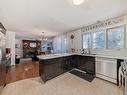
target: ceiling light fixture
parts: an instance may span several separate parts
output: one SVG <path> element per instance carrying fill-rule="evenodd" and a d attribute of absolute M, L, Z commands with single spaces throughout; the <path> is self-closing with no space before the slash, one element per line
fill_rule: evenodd
<path fill-rule="evenodd" d="M 42 34 L 42 40 L 43 42 L 48 40 L 47 39 L 46 37 L 45 39 L 44 33 L 43 31 Z"/>
<path fill-rule="evenodd" d="M 73 0 L 73 4 L 76 5 L 80 5 L 86 0 Z"/>

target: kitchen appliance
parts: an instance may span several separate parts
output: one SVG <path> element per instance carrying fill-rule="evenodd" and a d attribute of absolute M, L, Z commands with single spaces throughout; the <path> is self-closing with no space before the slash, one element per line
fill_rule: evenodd
<path fill-rule="evenodd" d="M 107 58 L 103 58 L 100 57 L 96 58 L 96 77 L 102 78 L 103 79 L 114 83 L 117 84 L 117 59 Z"/>
<path fill-rule="evenodd" d="M 5 84 L 6 74 L 6 38 L 5 33 L 6 35 L 6 30 L 2 24 L 1 22 L 0 25 L 0 91 L 1 91 L 3 87 L 6 83 Z"/>

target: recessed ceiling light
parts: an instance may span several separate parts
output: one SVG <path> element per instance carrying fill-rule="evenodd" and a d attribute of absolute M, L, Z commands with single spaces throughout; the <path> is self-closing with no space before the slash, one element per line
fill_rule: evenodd
<path fill-rule="evenodd" d="M 80 5 L 86 0 L 73 0 L 73 4 L 76 5 Z"/>

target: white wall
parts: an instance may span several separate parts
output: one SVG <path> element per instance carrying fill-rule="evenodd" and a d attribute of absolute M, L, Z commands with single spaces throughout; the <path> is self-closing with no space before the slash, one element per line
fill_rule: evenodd
<path fill-rule="evenodd" d="M 119 49 L 115 50 L 111 49 L 113 50 L 106 49 L 100 50 L 92 50 L 93 53 L 99 54 L 103 54 L 117 56 L 123 56 L 127 55 L 127 16 L 124 17 L 124 22 L 113 26 L 107 27 L 105 28 L 109 28 L 117 26 L 124 25 L 126 24 L 126 39 L 125 40 L 126 44 L 126 48 L 124 49 L 122 49 L 118 50 Z M 80 31 L 82 30 L 78 30 L 70 32 L 68 34 L 70 37 L 70 34 L 74 34 L 75 35 L 74 44 L 74 48 L 77 49 L 81 49 L 82 47 L 82 33 L 84 33 Z M 95 31 L 90 31 L 93 32 L 98 30 L 93 30 Z M 69 42 L 70 42 L 69 38 L 68 41 Z M 68 46 L 70 47 L 69 44 Z"/>
<path fill-rule="evenodd" d="M 74 37 L 75 35 L 74 40 L 74 47 L 77 52 L 80 51 L 78 50 L 82 48 L 82 34 L 81 30 L 77 30 L 75 31 L 74 32 Z"/>
<path fill-rule="evenodd" d="M 124 16 L 124 22 L 121 23 L 113 26 L 107 27 L 105 28 L 111 28 L 116 26 L 125 25 L 126 28 L 125 33 L 126 31 L 125 36 L 126 34 L 125 43 L 125 48 L 123 49 L 111 49 L 97 50 L 93 50 L 94 53 L 99 54 L 111 55 L 116 56 L 126 56 L 127 54 L 127 16 Z"/>
<path fill-rule="evenodd" d="M 11 65 L 14 65 L 15 63 L 15 32 L 9 31 L 7 31 L 6 34 L 7 43 L 6 44 L 6 48 L 11 48 L 11 55 L 12 53 L 11 60 Z"/>
<path fill-rule="evenodd" d="M 80 51 L 78 50 L 82 48 L 82 34 L 81 30 L 75 30 L 77 31 L 68 32 L 67 35 L 67 51 L 71 52 L 71 48 L 73 48 L 77 51 L 76 52 Z M 74 39 L 73 40 L 69 37 L 72 35 L 74 35 Z"/>
<path fill-rule="evenodd" d="M 66 46 L 67 44 L 66 48 L 67 46 L 66 50 L 70 52 L 71 52 L 71 48 L 75 48 L 75 49 L 77 53 L 77 48 L 79 53 L 80 51 L 78 50 L 82 49 L 82 33 L 84 33 L 80 31 L 82 30 L 75 30 L 77 31 L 67 32 L 66 36 L 67 38 L 67 42 Z M 109 28 L 122 25 L 126 24 L 126 40 L 125 38 L 126 44 L 126 48 L 125 49 L 117 50 L 111 50 L 107 49 L 99 50 L 92 50 L 93 53 L 99 54 L 103 54 L 117 56 L 123 56 L 127 55 L 127 16 L 124 17 L 124 22 L 113 26 L 107 27 L 105 28 Z M 72 33 L 75 37 L 74 36 L 73 45 L 72 43 L 72 39 L 71 41 L 70 37 Z M 95 30 L 92 32 L 96 31 L 98 30 Z"/>
<path fill-rule="evenodd" d="M 67 43 L 67 51 L 70 52 L 71 52 L 71 48 L 74 48 L 75 46 L 74 47 L 75 43 L 74 45 L 74 40 L 71 40 L 70 36 L 71 38 L 71 35 L 74 35 L 74 32 L 69 32 L 65 35 L 67 35 L 67 40 L 66 38 L 67 42 L 66 45 Z"/>
<path fill-rule="evenodd" d="M 53 42 L 53 49 L 54 53 L 65 53 L 67 49 L 66 50 L 67 46 L 67 42 L 66 44 L 67 40 L 67 36 L 68 35 L 64 34 L 62 35 L 61 35 L 54 37 Z"/>
<path fill-rule="evenodd" d="M 82 34 L 81 30 L 77 30 L 75 31 L 74 31 L 66 33 L 63 34 L 55 37 L 53 41 L 53 45 L 54 49 L 53 47 L 55 53 L 60 53 L 71 52 L 71 48 L 74 48 L 77 52 L 77 48 L 78 50 L 82 48 Z M 72 35 L 74 35 L 74 39 L 73 40 L 69 37 Z"/>
<path fill-rule="evenodd" d="M 53 52 L 56 53 L 60 53 L 61 49 L 61 38 L 58 36 L 54 38 L 53 41 Z"/>

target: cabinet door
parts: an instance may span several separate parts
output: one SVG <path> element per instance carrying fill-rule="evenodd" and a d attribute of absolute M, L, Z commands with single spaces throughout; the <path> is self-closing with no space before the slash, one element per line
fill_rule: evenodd
<path fill-rule="evenodd" d="M 85 64 L 85 68 L 84 66 L 86 72 L 90 74 L 96 75 L 95 74 L 95 61 L 94 63 L 93 59 L 89 60 L 87 60 Z"/>
<path fill-rule="evenodd" d="M 44 67 L 44 71 L 46 79 L 47 80 L 54 78 L 56 76 L 56 72 L 58 72 L 57 67 L 58 66 L 55 62 L 54 64 L 47 65 Z"/>
<path fill-rule="evenodd" d="M 43 60 L 39 60 L 39 76 L 41 76 L 42 77 L 44 73 L 44 61 Z"/>
<path fill-rule="evenodd" d="M 49 62 L 48 60 L 46 65 L 45 63 L 44 70 L 44 71 L 46 79 L 47 80 L 51 79 L 61 74 L 62 73 L 62 69 L 61 60 L 59 59 L 60 60 L 56 59 L 53 59 L 53 60 Z"/>
<path fill-rule="evenodd" d="M 56 76 L 57 76 L 63 73 L 62 60 L 62 58 L 58 58 L 60 59 L 55 63 L 56 65 L 55 66 L 56 70 L 55 73 L 56 71 Z"/>
<path fill-rule="evenodd" d="M 71 69 L 70 60 L 71 62 L 71 57 L 66 57 L 62 59 L 64 60 L 62 62 L 63 68 L 63 72 L 66 72 L 70 70 Z"/>
<path fill-rule="evenodd" d="M 80 57 L 79 58 L 78 63 L 78 67 L 77 68 L 84 71 L 93 75 L 95 75 L 95 58 L 93 57 L 88 57 L 82 56 Z"/>
<path fill-rule="evenodd" d="M 78 59 L 78 67 L 77 68 L 84 71 L 85 70 L 86 62 L 87 61 L 85 57 L 84 56 L 80 56 Z"/>
<path fill-rule="evenodd" d="M 70 59 L 70 69 L 77 68 L 78 67 L 78 63 L 79 59 L 78 61 L 79 56 L 73 55 L 75 56 L 71 56 Z"/>

